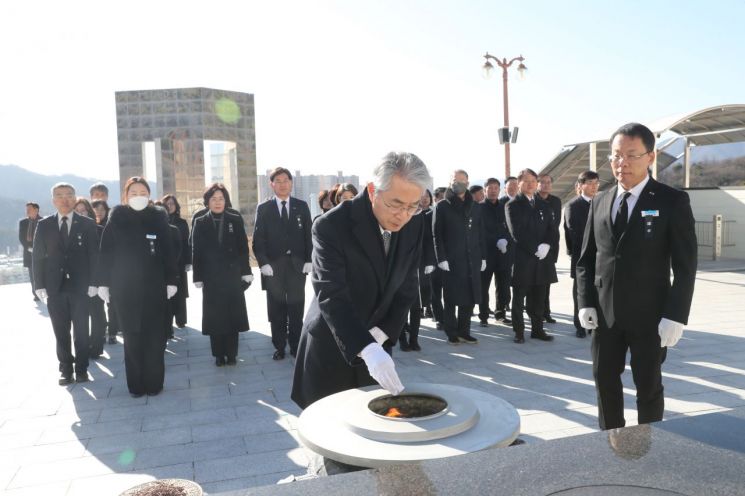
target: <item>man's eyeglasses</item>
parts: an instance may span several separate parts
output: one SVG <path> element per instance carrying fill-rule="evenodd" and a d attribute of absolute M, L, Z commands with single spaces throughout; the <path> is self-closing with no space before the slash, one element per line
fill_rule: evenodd
<path fill-rule="evenodd" d="M 617 163 L 623 160 L 627 162 L 631 162 L 639 159 L 652 152 L 645 152 L 639 155 L 623 154 L 616 154 L 607 156 L 608 160 L 612 163 Z"/>
<path fill-rule="evenodd" d="M 390 212 L 398 214 L 399 213 L 405 213 L 410 216 L 416 215 L 422 211 L 422 209 L 419 205 L 415 206 L 411 206 L 401 205 L 396 206 L 392 205 L 387 202 L 381 197 L 382 202 Z"/>

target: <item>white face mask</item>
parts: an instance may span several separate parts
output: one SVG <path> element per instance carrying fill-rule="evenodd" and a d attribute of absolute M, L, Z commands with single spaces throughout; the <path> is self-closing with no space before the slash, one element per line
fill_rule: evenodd
<path fill-rule="evenodd" d="M 145 196 L 135 196 L 128 199 L 128 204 L 133 210 L 140 211 L 147 207 L 149 202 L 149 198 Z"/>

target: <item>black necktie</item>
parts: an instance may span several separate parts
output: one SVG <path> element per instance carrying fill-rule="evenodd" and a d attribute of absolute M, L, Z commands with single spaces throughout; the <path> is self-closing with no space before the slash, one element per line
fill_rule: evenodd
<path fill-rule="evenodd" d="M 283 200 L 281 202 L 282 207 L 281 210 L 281 220 L 285 223 L 289 221 L 289 219 L 286 205 L 287 201 Z"/>
<path fill-rule="evenodd" d="M 631 193 L 629 192 L 625 192 L 622 197 L 620 205 L 616 215 L 615 221 L 613 225 L 613 233 L 617 240 L 619 239 L 626 229 L 628 222 L 628 205 L 627 200 Z"/>
<path fill-rule="evenodd" d="M 384 251 L 387 257 L 389 251 L 391 239 L 391 235 L 392 235 L 390 231 L 383 231 L 382 235 L 383 239 Z"/>
<path fill-rule="evenodd" d="M 35 225 L 35 220 L 33 220 L 29 219 L 26 237 L 27 241 L 27 242 L 31 243 L 33 240 L 34 231 Z"/>
<path fill-rule="evenodd" d="M 63 216 L 61 220 L 61 225 L 60 232 L 63 242 L 64 246 L 67 247 L 69 242 L 69 235 L 68 224 L 67 222 L 68 218 L 67 216 Z"/>
<path fill-rule="evenodd" d="M 532 198 L 530 199 L 529 200 L 530 206 L 533 207 L 535 206 L 535 202 L 533 198 Z"/>

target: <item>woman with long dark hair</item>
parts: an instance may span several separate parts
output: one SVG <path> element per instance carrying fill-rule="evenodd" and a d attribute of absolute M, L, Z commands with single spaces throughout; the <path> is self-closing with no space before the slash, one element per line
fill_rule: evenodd
<path fill-rule="evenodd" d="M 226 201 L 229 197 L 227 190 L 221 183 L 213 183 L 205 192 L 203 198 L 208 212 L 196 219 L 193 228 L 192 240 L 193 248 L 193 278 L 195 286 L 203 289 L 203 310 L 202 333 L 210 337 L 211 348 L 217 367 L 236 364 L 239 333 L 249 330 L 249 326 L 245 298 L 243 293 L 254 280 L 249 262 L 248 241 L 242 218 L 226 210 Z"/>
<path fill-rule="evenodd" d="M 124 356 L 128 389 L 133 397 L 140 397 L 145 394 L 156 395 L 163 389 L 164 377 L 164 358 L 166 335 L 163 324 L 166 320 L 168 300 L 177 293 L 177 267 L 170 236 L 167 214 L 163 208 L 152 206 L 150 200 L 150 187 L 144 178 L 135 176 L 125 183 L 123 198 L 124 204 L 113 208 L 102 236 L 99 269 L 99 296 L 105 301 L 113 300 L 117 313 L 119 326 L 124 336 Z"/>
<path fill-rule="evenodd" d="M 161 201 L 169 216 L 169 224 L 176 227 L 179 231 L 181 248 L 177 263 L 179 276 L 178 281 L 178 290 L 175 296 L 169 301 L 170 305 L 170 314 L 168 319 L 170 331 L 169 337 L 173 337 L 173 329 L 170 327 L 174 319 L 177 327 L 182 328 L 186 326 L 187 320 L 187 310 L 186 299 L 188 296 L 188 286 L 187 271 L 191 269 L 191 252 L 189 227 L 187 223 L 180 215 L 180 205 L 177 199 L 174 195 L 169 194 L 163 197 Z"/>

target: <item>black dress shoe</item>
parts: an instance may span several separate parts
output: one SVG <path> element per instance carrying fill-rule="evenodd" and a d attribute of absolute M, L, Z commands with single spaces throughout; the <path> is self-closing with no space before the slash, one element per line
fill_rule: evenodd
<path fill-rule="evenodd" d="M 415 342 L 409 344 L 411 350 L 414 351 L 421 351 L 421 347 Z"/>
<path fill-rule="evenodd" d="M 479 325 L 481 327 L 488 327 L 488 322 L 485 320 L 480 320 Z"/>
<path fill-rule="evenodd" d="M 221 357 L 216 357 L 215 361 L 215 365 L 218 367 L 221 367 L 225 365 L 226 361 L 225 362 L 225 357 L 219 356 Z"/>
<path fill-rule="evenodd" d="M 545 315 L 547 316 L 544 316 L 544 320 L 546 323 L 550 323 L 552 324 L 557 322 L 556 320 L 549 315 Z"/>
<path fill-rule="evenodd" d="M 585 338 L 587 334 L 585 330 L 582 328 L 578 329 L 577 328 L 575 335 L 579 338 Z"/>
<path fill-rule="evenodd" d="M 274 352 L 273 357 L 272 357 L 275 361 L 284 359 L 285 358 L 285 354 L 284 351 L 283 351 L 278 350 Z"/>
<path fill-rule="evenodd" d="M 72 373 L 66 374 L 63 373 L 58 380 L 58 384 L 61 385 L 68 385 L 72 383 L 73 383 L 73 375 Z"/>
<path fill-rule="evenodd" d="M 145 393 L 138 393 L 130 392 L 130 396 L 133 398 L 139 398 L 145 395 L 143 394 Z"/>
<path fill-rule="evenodd" d="M 117 344 L 118 341 L 117 340 L 115 336 L 109 336 L 107 340 L 107 343 L 110 344 Z"/>
<path fill-rule="evenodd" d="M 522 344 L 526 341 L 525 340 L 523 335 L 516 335 L 514 339 L 513 340 L 514 343 Z"/>
<path fill-rule="evenodd" d="M 466 336 L 458 337 L 458 340 L 463 343 L 470 344 L 478 344 L 478 339 L 472 336 L 468 335 Z"/>
<path fill-rule="evenodd" d="M 531 332 L 531 339 L 538 339 L 544 341 L 551 341 L 554 339 L 553 336 L 551 336 L 544 332 L 538 333 Z"/>
<path fill-rule="evenodd" d="M 76 373 L 75 383 L 82 383 L 87 382 L 90 380 L 86 371 L 82 373 Z"/>
<path fill-rule="evenodd" d="M 227 357 L 226 364 L 230 366 L 232 366 L 236 365 L 237 361 L 236 362 L 236 357 Z"/>
<path fill-rule="evenodd" d="M 436 322 L 436 329 L 439 330 L 443 330 L 444 328 L 443 324 L 439 322 Z"/>
<path fill-rule="evenodd" d="M 162 388 L 156 391 L 148 392 L 147 391 L 147 396 L 156 396 L 162 392 Z"/>
<path fill-rule="evenodd" d="M 405 342 L 401 341 L 399 344 L 400 350 L 403 352 L 407 352 L 411 351 L 411 348 L 409 344 Z"/>
<path fill-rule="evenodd" d="M 458 345 L 462 342 L 456 337 L 448 337 L 447 342 L 451 345 Z"/>

